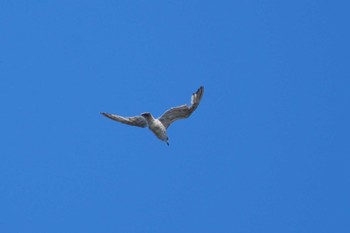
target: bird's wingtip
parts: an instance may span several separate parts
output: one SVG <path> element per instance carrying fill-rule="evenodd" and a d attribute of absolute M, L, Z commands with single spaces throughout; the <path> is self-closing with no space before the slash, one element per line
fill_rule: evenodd
<path fill-rule="evenodd" d="M 204 92 L 204 86 L 200 86 L 198 90 L 197 89 L 197 93 L 200 92 Z"/>
<path fill-rule="evenodd" d="M 196 93 L 194 94 L 197 94 L 202 93 L 200 94 L 204 93 L 204 86 L 200 86 Z"/>

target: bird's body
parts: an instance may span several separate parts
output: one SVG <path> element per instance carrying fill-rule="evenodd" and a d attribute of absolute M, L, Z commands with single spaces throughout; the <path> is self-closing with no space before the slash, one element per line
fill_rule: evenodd
<path fill-rule="evenodd" d="M 140 114 L 146 119 L 148 126 L 148 127 L 160 140 L 165 141 L 169 146 L 167 132 L 165 127 L 160 120 L 156 119 L 149 113 L 142 113 L 144 114 Z"/>
<path fill-rule="evenodd" d="M 191 99 L 191 106 L 183 105 L 169 109 L 161 116 L 157 119 L 154 118 L 151 113 L 146 112 L 141 114 L 141 116 L 127 117 L 118 116 L 118 115 L 101 112 L 101 114 L 109 118 L 122 123 L 134 126 L 143 127 L 141 128 L 148 127 L 160 140 L 164 141 L 169 145 L 167 133 L 167 129 L 175 120 L 181 119 L 188 118 L 192 113 L 198 106 L 204 92 L 204 88 L 200 87 L 195 94 L 194 92 Z"/>

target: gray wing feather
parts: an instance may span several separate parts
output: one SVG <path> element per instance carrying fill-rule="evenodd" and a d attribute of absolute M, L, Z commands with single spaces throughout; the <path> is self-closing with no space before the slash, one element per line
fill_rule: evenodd
<path fill-rule="evenodd" d="M 203 95 L 204 91 L 204 87 L 202 85 L 197 91 L 197 92 L 192 94 L 191 101 L 191 106 L 186 105 L 182 105 L 177 107 L 172 108 L 166 111 L 159 119 L 166 128 L 167 128 L 175 121 L 181 119 L 187 118 L 195 111 L 199 104 Z"/>
<path fill-rule="evenodd" d="M 119 116 L 114 114 L 104 113 L 106 112 L 101 112 L 101 114 L 113 120 L 120 122 L 124 124 L 127 124 L 132 126 L 143 127 L 141 128 L 147 127 L 147 123 L 145 119 L 141 116 L 125 117 Z"/>

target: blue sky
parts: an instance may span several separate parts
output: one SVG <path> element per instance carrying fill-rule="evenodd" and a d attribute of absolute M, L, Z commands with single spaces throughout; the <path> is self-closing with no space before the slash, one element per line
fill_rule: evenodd
<path fill-rule="evenodd" d="M 237 232 L 241 233 L 256 232 L 350 232 L 349 111 L 350 58 L 349 5 L 347 1 L 157 1 L 4 1 L 0 2 L 0 101 L 1 105 L 0 190 L 0 232 L 105 232 Z M 117 123 L 99 115 L 101 111 L 130 116 L 149 111 L 158 116 L 170 107 L 189 103 L 191 94 L 202 84 L 206 89 L 201 105 L 189 119 L 177 122 L 169 128 L 170 147 L 158 140 L 150 131 Z"/>

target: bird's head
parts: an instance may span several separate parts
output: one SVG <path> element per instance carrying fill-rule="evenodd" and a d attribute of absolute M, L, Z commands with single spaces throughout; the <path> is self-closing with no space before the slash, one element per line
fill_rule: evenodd
<path fill-rule="evenodd" d="M 146 113 L 143 113 L 140 115 L 147 119 L 148 117 L 149 119 L 152 115 L 148 112 L 144 112 Z"/>

